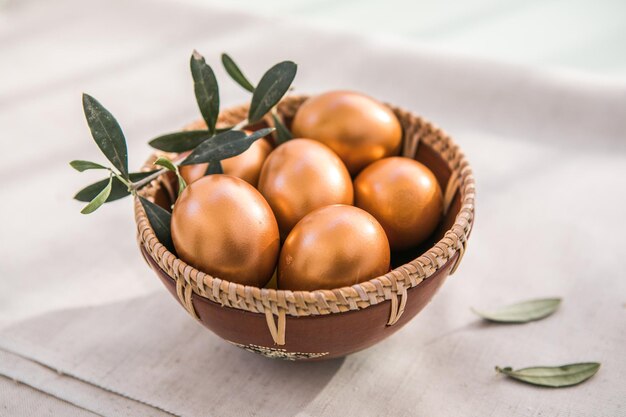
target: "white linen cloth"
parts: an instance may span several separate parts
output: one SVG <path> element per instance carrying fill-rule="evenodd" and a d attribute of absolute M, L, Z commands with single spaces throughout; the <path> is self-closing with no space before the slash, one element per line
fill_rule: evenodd
<path fill-rule="evenodd" d="M 433 50 L 398 41 L 368 39 L 345 33 L 322 31 L 282 19 L 257 18 L 247 14 L 144 1 L 62 0 L 11 3 L 0 18 L 0 140 L 4 151 L 0 172 L 0 216 L 3 220 L 0 244 L 0 374 L 35 388 L 37 392 L 0 380 L 0 411 L 39 414 L 8 398 L 18 391 L 29 401 L 49 401 L 52 407 L 75 407 L 75 414 L 136 415 L 371 415 L 626 416 L 626 365 L 624 207 L 626 200 L 626 85 L 543 72 L 441 54 Z M 70 201 L 74 191 L 100 177 L 94 173 L 78 174 L 66 165 L 70 159 L 102 160 L 83 119 L 80 92 L 90 92 L 117 116 L 129 141 L 130 167 L 139 167 L 149 153 L 146 140 L 198 118 L 187 61 L 194 47 L 216 68 L 224 107 L 246 101 L 248 96 L 219 69 L 219 52 L 228 51 L 255 82 L 266 68 L 284 58 L 299 63 L 296 92 L 310 93 L 339 88 L 360 90 L 423 115 L 450 132 L 471 161 L 477 180 L 477 222 L 461 267 L 423 312 L 400 332 L 372 348 L 343 359 L 318 363 L 292 363 L 268 360 L 230 346 L 192 320 L 167 293 L 142 260 L 136 247 L 130 199 L 114 203 L 89 216 L 79 215 L 80 204 Z M 556 365 L 583 361 L 602 361 L 600 372 L 586 384 L 562 390 L 543 389 L 519 384 L 495 374 L 493 366 Z M 563 296 L 563 307 L 551 318 L 524 326 L 485 325 L 470 312 L 469 306 L 486 307 L 543 296 Z"/>

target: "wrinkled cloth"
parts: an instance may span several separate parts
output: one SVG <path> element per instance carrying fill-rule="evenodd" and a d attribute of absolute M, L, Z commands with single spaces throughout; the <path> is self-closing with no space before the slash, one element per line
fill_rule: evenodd
<path fill-rule="evenodd" d="M 40 415 L 44 412 L 7 399 L 15 393 L 59 408 L 74 407 L 77 414 L 123 415 L 318 416 L 344 415 L 625 416 L 626 276 L 624 262 L 624 208 L 626 201 L 626 85 L 446 55 L 408 43 L 319 30 L 300 23 L 216 9 L 144 1 L 62 0 L 9 3 L 0 28 L 0 140 L 3 146 L 0 190 L 2 227 L 0 258 L 0 404 L 23 415 Z M 137 248 L 130 199 L 115 202 L 86 217 L 79 214 L 81 205 L 71 200 L 74 191 L 100 178 L 98 172 L 76 173 L 66 163 L 73 159 L 103 160 L 90 136 L 82 113 L 80 95 L 84 90 L 99 99 L 119 120 L 128 139 L 130 167 L 138 168 L 150 154 L 146 141 L 198 118 L 187 61 L 194 47 L 204 54 L 218 75 L 223 108 L 246 101 L 249 95 L 227 79 L 219 64 L 219 53 L 229 51 L 253 81 L 278 60 L 291 59 L 299 64 L 296 93 L 311 93 L 338 88 L 359 90 L 422 115 L 448 131 L 468 156 L 477 180 L 477 219 L 463 262 L 425 310 L 394 336 L 367 350 L 342 359 L 316 363 L 292 363 L 266 359 L 229 345 L 191 319 L 167 292 L 144 263 Z M 600 372 L 584 385 L 558 390 L 535 388 L 496 375 L 494 366 L 558 365 L 586 361 L 602 362 Z M 531 324 L 507 326 L 482 323 L 469 307 L 487 308 L 531 298 L 562 296 L 563 304 L 554 316 Z"/>

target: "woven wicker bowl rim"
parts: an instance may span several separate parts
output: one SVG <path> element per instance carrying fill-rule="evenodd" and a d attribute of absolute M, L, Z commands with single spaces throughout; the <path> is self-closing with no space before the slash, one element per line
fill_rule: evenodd
<path fill-rule="evenodd" d="M 366 308 L 390 299 L 399 317 L 406 301 L 407 289 L 414 287 L 440 269 L 458 253 L 452 272 L 456 269 L 463 255 L 473 223 L 474 209 L 475 182 L 471 168 L 460 149 L 448 135 L 433 124 L 414 114 L 392 105 L 388 105 L 401 121 L 404 132 L 404 141 L 402 155 L 413 158 L 420 143 L 428 145 L 445 161 L 451 171 L 451 176 L 444 194 L 446 208 L 457 190 L 461 193 L 461 207 L 451 228 L 446 231 L 443 237 L 424 253 L 415 259 L 383 275 L 355 285 L 329 290 L 301 291 L 278 290 L 246 286 L 211 276 L 192 267 L 167 250 L 157 239 L 137 197 L 134 204 L 138 243 L 169 277 L 175 281 L 178 297 L 189 313 L 197 318 L 191 299 L 192 294 L 206 298 L 221 305 L 251 312 L 293 317 L 337 313 Z M 279 114 L 291 119 L 306 96 L 288 96 L 282 100 L 278 107 Z M 225 110 L 220 114 L 219 123 L 234 124 L 246 118 L 248 106 L 242 105 Z M 157 179 L 140 191 L 143 197 L 152 198 L 161 186 L 161 179 Z"/>

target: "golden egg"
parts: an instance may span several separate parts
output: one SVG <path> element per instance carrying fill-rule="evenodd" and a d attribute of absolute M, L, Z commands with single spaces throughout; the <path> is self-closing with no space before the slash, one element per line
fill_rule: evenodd
<path fill-rule="evenodd" d="M 224 174 L 234 176 L 242 179 L 256 188 L 262 166 L 266 158 L 272 151 L 273 147 L 267 139 L 263 138 L 256 141 L 244 152 L 236 156 L 221 161 Z M 191 183 L 204 176 L 208 167 L 208 163 L 202 164 L 180 166 L 180 173 L 187 183 Z"/>
<path fill-rule="evenodd" d="M 426 239 L 436 228 L 442 217 L 443 205 L 442 192 L 435 176 L 426 166 L 414 160 L 403 157 L 392 157 L 375 162 L 363 170 L 354 181 L 355 195 L 355 205 L 365 210 L 376 218 L 381 224 L 385 231 L 392 249 L 404 249 L 417 245 Z"/>
<path fill-rule="evenodd" d="M 190 184 L 181 194 L 175 204 L 171 220 L 171 234 L 178 256 L 184 261 L 202 271 L 216 277 L 241 284 L 262 287 L 268 282 L 274 271 L 278 256 L 280 243 L 278 227 L 274 216 L 268 204 L 257 190 L 246 182 L 236 177 L 225 175 L 208 175 Z"/>
<path fill-rule="evenodd" d="M 390 109 L 376 100 L 360 93 L 345 91 L 333 91 L 309 98 L 299 107 L 292 124 L 292 131 L 295 136 L 315 139 L 325 144 L 338 154 L 345 164 L 352 175 L 356 174 L 369 164 L 382 158 L 398 154 L 402 138 L 402 128 L 400 122 Z"/>
<path fill-rule="evenodd" d="M 385 274 L 389 271 L 390 257 L 390 248 L 383 229 L 373 216 L 356 207 L 344 205 L 332 205 L 315 210 L 303 218 L 293 229 L 285 241 L 280 254 L 278 270 L 278 285 L 279 289 L 304 290 L 330 289 L 353 285 Z"/>
<path fill-rule="evenodd" d="M 293 139 L 276 148 L 268 157 L 264 163 L 259 181 L 258 188 L 261 193 L 266 199 L 276 216 L 283 239 L 300 219 L 315 209 L 332 204 L 353 204 L 353 188 L 350 176 L 345 166 L 336 154 L 325 145 L 310 139 Z"/>

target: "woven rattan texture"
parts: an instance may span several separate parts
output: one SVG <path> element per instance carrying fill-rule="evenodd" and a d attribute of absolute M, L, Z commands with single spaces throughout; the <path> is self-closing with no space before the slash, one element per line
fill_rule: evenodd
<path fill-rule="evenodd" d="M 138 234 L 138 241 L 161 268 L 175 281 L 179 298 L 187 310 L 197 318 L 191 302 L 192 293 L 206 298 L 221 305 L 262 314 L 298 316 L 320 315 L 361 309 L 389 300 L 393 303 L 389 324 L 395 323 L 401 314 L 406 300 L 407 289 L 415 286 L 433 274 L 459 252 L 454 270 L 462 258 L 473 222 L 475 185 L 472 171 L 463 154 L 449 136 L 432 124 L 413 114 L 397 107 L 390 106 L 401 122 L 404 130 L 403 156 L 414 158 L 419 143 L 426 144 L 436 151 L 447 163 L 452 173 L 445 197 L 448 206 L 456 190 L 460 192 L 462 205 L 454 224 L 436 244 L 416 259 L 395 269 L 384 275 L 359 284 L 331 290 L 297 291 L 266 289 L 241 285 L 208 275 L 190 266 L 170 252 L 157 240 L 139 201 L 135 199 L 135 217 Z M 292 118 L 301 103 L 305 100 L 306 96 L 291 96 L 284 99 L 278 107 L 279 113 L 288 119 Z M 219 122 L 225 125 L 232 125 L 246 118 L 247 112 L 246 105 L 222 111 Z M 161 185 L 159 178 L 140 191 L 142 196 L 150 198 Z"/>

